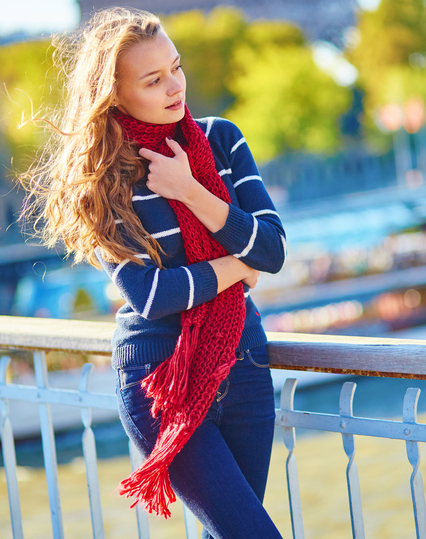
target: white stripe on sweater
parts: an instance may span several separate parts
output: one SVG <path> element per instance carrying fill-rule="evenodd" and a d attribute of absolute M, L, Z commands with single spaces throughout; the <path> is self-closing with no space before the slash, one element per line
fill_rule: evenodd
<path fill-rule="evenodd" d="M 186 272 L 188 276 L 189 284 L 189 296 L 188 305 L 186 310 L 190 310 L 193 306 L 194 300 L 194 293 L 195 289 L 194 282 L 192 274 L 188 268 L 184 266 L 182 266 L 183 268 Z"/>
<path fill-rule="evenodd" d="M 266 209 L 264 210 L 260 210 L 252 213 L 253 216 L 258 216 L 262 215 L 269 214 L 275 215 L 279 217 L 279 213 L 273 210 Z"/>
<path fill-rule="evenodd" d="M 249 241 L 246 247 L 240 254 L 237 254 L 233 255 L 237 258 L 240 258 L 246 256 L 250 251 L 253 247 L 256 237 L 257 237 L 258 223 L 257 218 L 253 217 L 254 224 L 253 225 L 253 231 Z"/>
<path fill-rule="evenodd" d="M 159 238 L 165 237 L 180 233 L 180 228 L 178 227 L 176 228 L 167 230 L 152 234 L 152 237 L 156 239 Z"/>
<path fill-rule="evenodd" d="M 142 317 L 147 318 L 149 314 L 155 295 L 158 284 L 159 272 L 159 268 L 157 268 L 155 272 L 150 292 L 144 309 L 142 313 L 141 312 Z"/>
<path fill-rule="evenodd" d="M 249 291 L 245 293 L 244 292 L 244 297 L 247 298 L 250 296 L 250 292 Z"/>
<path fill-rule="evenodd" d="M 206 133 L 205 134 L 206 138 L 208 138 L 214 121 L 214 117 L 209 117 L 207 123 Z"/>
<path fill-rule="evenodd" d="M 142 201 L 154 199 L 159 197 L 161 196 L 157 194 L 153 194 L 151 195 L 147 195 L 143 196 L 139 195 L 135 195 L 132 197 L 132 201 Z"/>
<path fill-rule="evenodd" d="M 232 174 L 232 169 L 228 168 L 230 169 L 224 169 L 222 170 L 218 173 L 220 177 L 224 176 L 226 174 Z"/>
<path fill-rule="evenodd" d="M 284 236 L 280 236 L 283 244 L 284 254 L 285 259 L 287 256 L 287 251 L 286 240 Z"/>
<path fill-rule="evenodd" d="M 115 285 L 116 279 L 117 277 L 122 268 L 129 262 L 130 262 L 130 259 L 125 259 L 117 266 L 113 273 L 111 277 L 111 279 L 114 283 Z M 136 254 L 135 257 L 137 258 L 146 259 L 150 259 L 149 255 L 147 254 Z"/>
<path fill-rule="evenodd" d="M 233 184 L 235 189 L 237 187 L 240 185 L 245 182 L 254 180 L 261 181 L 262 183 L 262 178 L 258 175 L 251 175 L 240 179 L 234 184 Z"/>
<path fill-rule="evenodd" d="M 125 259 L 118 265 L 111 276 L 111 279 L 113 282 L 115 284 L 117 277 L 122 268 L 130 261 L 129 259 Z"/>
<path fill-rule="evenodd" d="M 243 136 L 232 148 L 230 152 L 232 154 L 239 146 L 245 142 L 246 142 L 246 140 Z"/>
<path fill-rule="evenodd" d="M 133 316 L 140 316 L 139 313 L 133 312 L 121 313 L 117 312 L 116 314 L 116 318 L 129 318 Z"/>

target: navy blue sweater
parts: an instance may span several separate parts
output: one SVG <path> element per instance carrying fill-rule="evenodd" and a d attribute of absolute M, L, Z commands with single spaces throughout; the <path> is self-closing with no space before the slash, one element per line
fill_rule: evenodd
<path fill-rule="evenodd" d="M 142 183 L 138 183 L 133 190 L 133 207 L 144 227 L 160 244 L 165 253 L 161 258 L 164 269 L 160 269 L 152 262 L 147 254 L 142 252 L 138 255 L 145 261 L 144 267 L 126 260 L 119 264 L 107 263 L 97 251 L 98 258 L 126 302 L 116 314 L 117 328 L 112 341 L 113 348 L 112 365 L 114 369 L 163 361 L 172 354 L 181 330 L 180 313 L 185 310 L 211 300 L 217 295 L 217 278 L 209 262 L 202 262 L 188 265 L 178 221 L 167 200 L 152 192 Z M 285 258 L 285 234 L 279 217 L 266 191 L 244 137 L 234 124 L 224 119 L 211 117 L 196 121 L 208 139 L 214 155 L 217 170 L 228 190 L 231 198 L 229 215 L 224 227 L 212 235 L 228 253 L 239 258 L 251 267 L 264 272 L 275 273 L 281 269 Z M 243 351 L 266 343 L 266 336 L 262 327 L 259 313 L 250 297 L 249 289 L 245 285 L 246 313 L 245 325 L 237 351 Z"/>

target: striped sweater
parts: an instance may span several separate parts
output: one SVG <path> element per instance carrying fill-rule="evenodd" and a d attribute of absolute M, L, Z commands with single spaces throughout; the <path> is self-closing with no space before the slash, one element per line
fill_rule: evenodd
<path fill-rule="evenodd" d="M 112 367 L 119 368 L 161 362 L 172 354 L 181 331 L 180 312 L 211 300 L 217 295 L 217 278 L 209 262 L 201 262 L 188 265 L 177 218 L 167 200 L 149 190 L 144 183 L 138 183 L 133 190 L 133 207 L 144 227 L 159 243 L 164 251 L 161 258 L 164 269 L 159 269 L 144 252 L 138 255 L 146 264 L 142 266 L 125 260 L 119 264 L 107 263 L 97 251 L 99 261 L 119 290 L 126 303 L 116 312 L 117 327 L 113 339 Z M 224 227 L 212 235 L 227 251 L 250 266 L 262 272 L 276 273 L 281 269 L 285 258 L 285 235 L 280 219 L 264 186 L 244 137 L 234 124 L 224 119 L 210 117 L 196 121 L 209 140 L 215 160 L 216 167 L 228 190 L 231 198 L 229 214 Z M 245 285 L 246 309 L 246 321 L 237 352 L 265 344 L 266 336 L 262 327 L 259 313 L 250 297 L 249 289 Z"/>

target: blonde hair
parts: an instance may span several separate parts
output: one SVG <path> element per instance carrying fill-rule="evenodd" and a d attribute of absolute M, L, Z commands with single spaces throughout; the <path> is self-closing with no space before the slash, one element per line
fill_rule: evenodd
<path fill-rule="evenodd" d="M 45 245 L 52 248 L 59 241 L 63 241 L 67 255 L 74 254 L 75 263 L 85 260 L 99 268 L 94 248 L 99 247 L 105 260 L 118 263 L 127 258 L 139 264 L 144 264 L 136 255 L 141 246 L 160 267 L 159 244 L 145 230 L 132 208 L 132 186 L 144 176 L 144 167 L 134 147 L 124 140 L 121 128 L 111 113 L 117 86 L 117 65 L 121 55 L 132 46 L 156 36 L 161 29 L 159 18 L 147 12 L 133 9 L 113 8 L 96 12 L 85 27 L 71 37 L 64 37 L 55 44 L 55 61 L 65 75 L 65 106 L 53 120 L 48 122 L 52 128 L 49 140 L 41 156 L 21 178 L 28 191 L 22 216 L 26 221 L 30 220 L 35 234 L 41 236 Z M 133 240 L 132 246 L 120 233 L 118 222 L 122 223 L 127 237 Z"/>

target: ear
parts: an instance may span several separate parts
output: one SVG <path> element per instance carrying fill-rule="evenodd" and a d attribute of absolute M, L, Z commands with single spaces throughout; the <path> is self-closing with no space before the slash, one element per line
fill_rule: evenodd
<path fill-rule="evenodd" d="M 113 107 L 117 107 L 119 105 L 119 101 L 117 97 L 117 93 L 115 87 L 114 89 L 111 96 L 112 98 L 112 102 L 110 106 Z"/>

